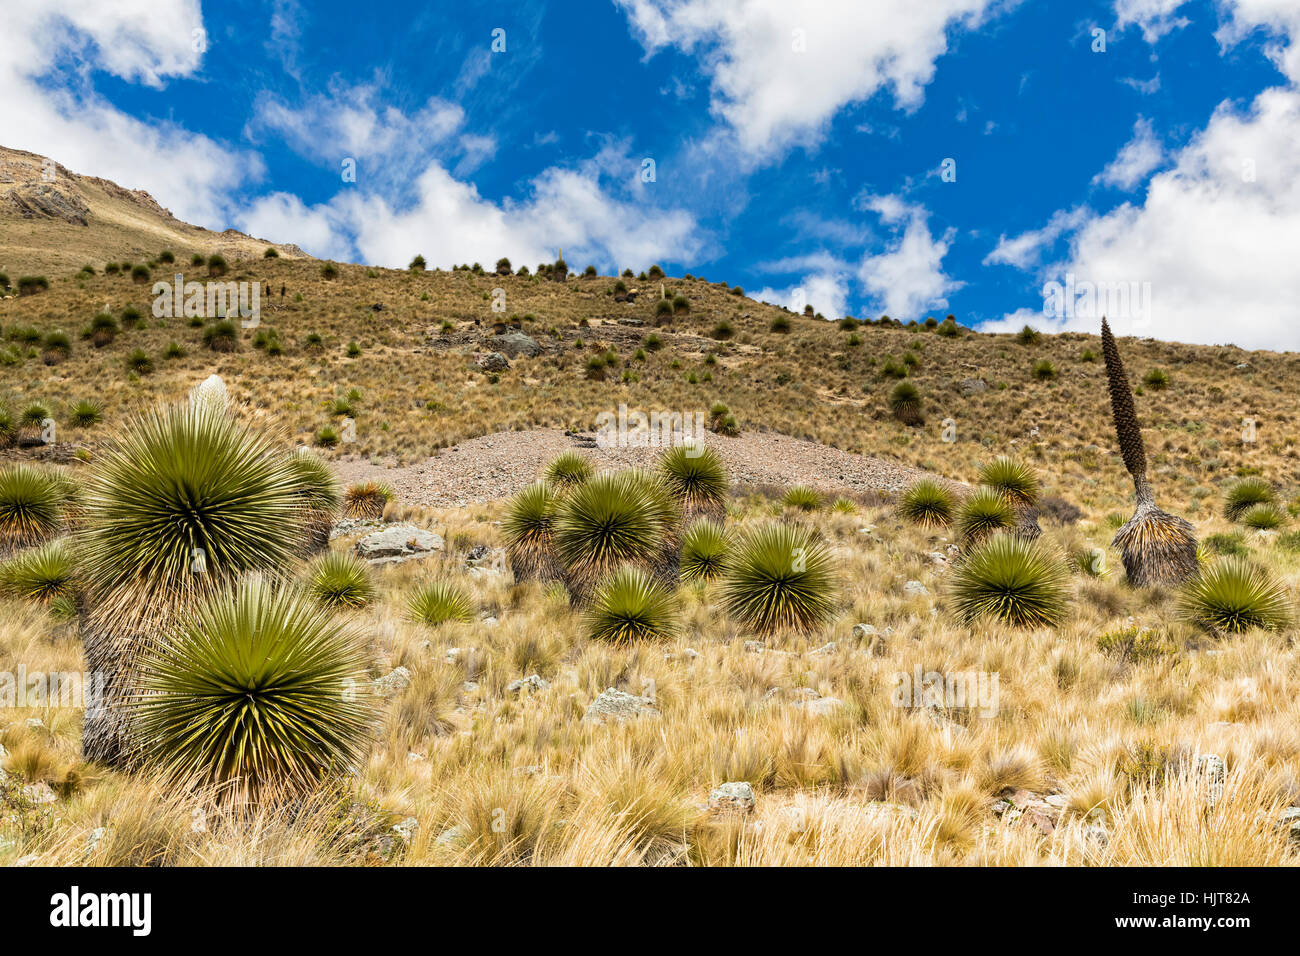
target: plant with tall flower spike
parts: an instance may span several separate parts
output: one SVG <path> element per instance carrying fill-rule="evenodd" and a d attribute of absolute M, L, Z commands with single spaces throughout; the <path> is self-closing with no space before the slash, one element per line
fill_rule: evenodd
<path fill-rule="evenodd" d="M 1133 480 L 1137 497 L 1137 508 L 1132 518 L 1116 532 L 1113 542 L 1120 550 L 1130 583 L 1139 586 L 1182 583 L 1197 571 L 1197 542 L 1190 522 L 1157 508 L 1148 478 L 1145 449 L 1134 406 L 1133 396 L 1116 343 L 1107 322 L 1103 317 L 1101 334 L 1113 417 L 1123 460 Z"/>

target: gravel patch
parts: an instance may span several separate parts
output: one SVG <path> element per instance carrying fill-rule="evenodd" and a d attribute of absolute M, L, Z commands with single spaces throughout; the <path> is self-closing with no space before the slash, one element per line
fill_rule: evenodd
<path fill-rule="evenodd" d="M 465 441 L 419 463 L 403 467 L 387 467 L 362 460 L 340 460 L 333 465 L 344 485 L 370 480 L 385 482 L 395 491 L 400 503 L 436 507 L 457 507 L 505 498 L 538 478 L 546 465 L 556 456 L 571 449 L 588 457 L 599 470 L 653 465 L 660 454 L 660 448 L 601 448 L 590 444 L 595 436 L 577 436 L 559 429 L 538 429 L 523 431 L 500 432 Z M 709 434 L 706 442 L 720 453 L 734 483 L 742 485 L 773 485 L 808 484 L 830 494 L 896 493 L 922 477 L 933 477 L 916 468 L 770 432 L 754 432 L 731 437 Z"/>

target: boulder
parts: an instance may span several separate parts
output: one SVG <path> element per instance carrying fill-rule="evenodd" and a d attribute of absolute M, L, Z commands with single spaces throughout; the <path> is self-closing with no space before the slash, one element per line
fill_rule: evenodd
<path fill-rule="evenodd" d="M 986 391 L 988 387 L 986 382 L 981 378 L 968 378 L 963 380 L 958 384 L 962 395 L 969 396 L 982 393 Z"/>
<path fill-rule="evenodd" d="M 537 341 L 530 336 L 520 331 L 511 331 L 492 338 L 492 344 L 496 352 L 510 358 L 527 357 L 535 357 L 543 353 L 544 349 Z"/>
<path fill-rule="evenodd" d="M 491 352 L 475 352 L 474 361 L 478 368 L 486 372 L 499 372 L 510 368 L 509 360 L 501 352 L 493 351 Z"/>
<path fill-rule="evenodd" d="M 354 549 L 359 557 L 371 564 L 399 563 L 416 558 L 422 558 L 443 550 L 445 542 L 440 535 L 408 524 L 400 524 L 370 533 L 357 542 Z"/>
<path fill-rule="evenodd" d="M 518 693 L 526 690 L 531 693 L 534 693 L 545 690 L 550 686 L 549 682 L 542 678 L 537 674 L 533 674 L 524 678 L 512 680 L 507 686 L 507 691 L 511 693 Z"/>
<path fill-rule="evenodd" d="M 658 717 L 660 714 L 652 699 L 627 693 L 613 688 L 609 688 L 597 696 L 586 709 L 582 718 L 583 723 L 605 724 L 611 721 L 620 723 L 639 718 L 643 716 Z"/>
<path fill-rule="evenodd" d="M 754 810 L 756 801 L 754 793 L 750 784 L 746 782 L 728 782 L 722 784 L 711 792 L 709 798 L 709 809 L 716 812 L 739 812 L 748 813 Z"/>
<path fill-rule="evenodd" d="M 374 689 L 383 697 L 388 697 L 408 687 L 411 682 L 411 673 L 405 666 L 399 666 L 383 677 L 373 681 Z"/>

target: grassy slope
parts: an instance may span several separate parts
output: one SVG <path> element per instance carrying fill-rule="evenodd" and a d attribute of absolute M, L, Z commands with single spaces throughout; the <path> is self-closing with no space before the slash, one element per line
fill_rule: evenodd
<path fill-rule="evenodd" d="M 691 862 L 952 863 L 1295 863 L 1268 818 L 1300 796 L 1294 687 L 1300 660 L 1287 635 L 1248 634 L 1217 649 L 1174 620 L 1169 594 L 1130 590 L 1116 571 L 1101 579 L 1075 578 L 1075 610 L 1059 632 L 957 627 L 945 612 L 944 570 L 926 559 L 946 538 L 902 525 L 886 508 L 810 516 L 834 544 L 845 584 L 841 612 L 823 631 L 755 655 L 718 607 L 716 589 L 683 590 L 683 635 L 663 646 L 620 648 L 589 643 L 560 595 L 490 576 L 465 578 L 462 557 L 477 544 L 500 545 L 499 505 L 415 515 L 444 532 L 452 552 L 445 564 L 395 568 L 380 575 L 381 601 L 359 615 L 375 637 L 375 676 L 404 664 L 415 679 L 390 703 L 371 759 L 356 778 L 350 827 L 373 837 L 408 814 L 419 822 L 407 862 Z M 1101 363 L 1079 360 L 1097 338 L 1065 335 L 1022 346 L 1011 337 L 862 328 L 858 346 L 833 325 L 797 318 L 788 336 L 767 331 L 775 311 L 700 280 L 668 279 L 693 305 L 660 334 L 666 347 L 636 361 L 635 346 L 650 330 L 657 284 L 633 306 L 611 302 L 611 277 L 560 283 L 459 273 L 415 275 L 346 265 L 328 282 L 314 262 L 252 261 L 230 277 L 266 280 L 277 294 L 262 323 L 277 330 L 286 354 L 273 359 L 244 341 L 234 355 L 212 355 L 184 319 L 149 322 L 100 350 L 78 339 L 71 361 L 49 369 L 32 355 L 0 368 L 0 393 L 14 408 L 41 399 L 58 411 L 80 396 L 106 402 L 109 425 L 73 435 L 92 455 L 102 433 L 140 404 L 178 396 L 213 370 L 265 420 L 304 442 L 330 418 L 322 403 L 351 386 L 364 392 L 357 418 L 361 453 L 410 460 L 469 435 L 542 423 L 589 428 L 596 413 L 618 405 L 682 410 L 726 401 L 746 429 L 763 427 L 900 459 L 967 481 L 990 454 L 1017 449 L 1035 462 L 1048 490 L 1082 505 L 1086 520 L 1070 530 L 1046 524 L 1051 544 L 1104 547 L 1133 493 L 1113 447 Z M 362 862 L 383 848 L 377 841 L 339 841 L 337 817 L 325 812 L 311 825 L 272 822 L 259 834 L 194 826 L 189 805 L 139 779 L 100 774 L 77 763 L 77 713 L 38 708 L 0 719 L 0 740 L 28 775 L 63 787 L 57 818 L 0 831 L 0 863 L 34 852 L 42 862 L 85 862 L 90 831 L 110 824 L 118 835 L 92 852 L 93 862 Z M 1295 483 L 1293 356 L 1126 340 L 1120 346 L 1135 377 L 1158 365 L 1171 373 L 1170 388 L 1138 396 L 1159 499 L 1207 532 L 1229 530 L 1217 511 L 1217 485 L 1254 466 L 1286 489 Z M 148 286 L 49 267 L 50 293 L 0 301 L 0 327 L 79 330 L 105 303 L 149 309 Z M 993 720 L 951 711 L 957 727 L 890 704 L 896 674 L 915 669 L 998 673 L 1001 705 Z M 81 662 L 75 625 L 13 602 L 0 602 L 0 661 L 5 669 L 77 670 Z M 488 296 L 498 286 L 530 335 L 563 345 L 552 354 L 518 361 L 493 384 L 470 364 L 469 341 L 491 336 Z M 402 620 L 402 602 L 418 581 L 458 576 L 498 622 L 425 629 Z M 909 430 L 889 418 L 880 366 L 916 343 L 929 424 Z M 1065 794 L 1069 807 L 1055 835 L 997 824 L 992 801 L 1008 787 Z M 652 680 L 663 717 L 621 730 L 580 724 L 584 704 L 609 685 L 640 693 Z M 1215 814 L 1203 814 L 1195 782 L 1167 771 L 1196 750 L 1221 753 L 1231 768 L 1229 789 Z M 759 792 L 760 828 L 696 809 L 722 780 L 750 780 Z M 1135 661 L 1097 643 L 1131 616 L 1169 639 L 1151 658 Z M 1281 539 L 1247 536 L 1243 544 L 1294 586 L 1300 565 Z M 790 705 L 806 688 L 844 701 L 844 709 L 820 719 Z M 728 521 L 742 525 L 780 512 L 771 500 L 753 496 L 735 501 Z M 610 381 L 587 381 L 586 358 L 612 344 L 621 358 Z M 123 360 L 136 347 L 153 355 L 159 371 L 132 381 Z M 534 697 L 507 692 L 508 681 L 537 672 L 553 685 Z M 872 647 L 849 638 L 857 620 L 895 631 Z M 1084 837 L 1098 807 L 1112 837 L 1105 849 Z M 1042 357 L 1056 363 L 1056 381 L 1035 381 L 1030 368 Z M 1258 418 L 1259 443 L 1241 446 L 1240 420 Z M 959 381 L 983 376 L 990 391 L 964 399 Z M 432 346 L 444 319 L 455 323 L 451 349 Z M 737 334 L 721 344 L 706 335 L 723 318 Z M 915 821 L 877 808 L 880 800 L 915 808 Z M 959 441 L 941 442 L 939 422 L 955 418 Z M 160 352 L 173 339 L 190 354 L 168 362 Z M 622 316 L 646 320 L 646 328 L 596 323 Z M 319 355 L 301 347 L 311 331 L 326 339 Z M 474 844 L 434 839 L 454 825 Z M 928 594 L 904 594 L 906 580 L 922 581 Z M 362 345 L 361 358 L 345 357 L 348 341 Z M 620 382 L 625 364 L 640 380 Z"/>

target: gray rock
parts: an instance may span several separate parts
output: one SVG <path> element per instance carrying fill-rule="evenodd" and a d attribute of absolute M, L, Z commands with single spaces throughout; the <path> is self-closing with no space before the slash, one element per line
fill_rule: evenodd
<path fill-rule="evenodd" d="M 661 714 L 651 699 L 609 688 L 597 696 L 586 709 L 581 721 L 587 723 L 604 724 L 612 721 L 621 723 L 644 716 L 657 717 Z"/>
<path fill-rule="evenodd" d="M 25 799 L 35 804 L 42 805 L 57 802 L 57 795 L 44 781 L 34 784 L 23 787 L 22 794 Z"/>
<path fill-rule="evenodd" d="M 411 674 L 408 668 L 399 666 L 385 676 L 374 681 L 373 686 L 377 693 L 384 697 L 389 697 L 408 687 L 411 682 Z"/>
<path fill-rule="evenodd" d="M 531 693 L 535 693 L 550 688 L 550 683 L 535 673 L 524 678 L 511 681 L 507 686 L 507 691 L 511 693 L 518 693 L 525 690 Z"/>
<path fill-rule="evenodd" d="M 962 380 L 959 384 L 960 391 L 965 396 L 969 396 L 982 393 L 987 390 L 987 383 L 981 378 L 968 378 Z"/>
<path fill-rule="evenodd" d="M 357 542 L 354 549 L 358 556 L 369 563 L 377 565 L 402 562 L 417 558 L 422 558 L 443 550 L 445 541 L 439 534 L 407 524 L 391 526 L 368 534 Z"/>
<path fill-rule="evenodd" d="M 929 593 L 926 587 L 919 581 L 913 580 L 908 580 L 904 586 L 904 593 L 910 595 L 926 595 Z"/>
<path fill-rule="evenodd" d="M 816 649 L 809 652 L 809 656 L 831 656 L 837 651 L 837 643 L 832 641 Z"/>
<path fill-rule="evenodd" d="M 417 818 L 412 816 L 406 818 L 397 824 L 393 825 L 392 830 L 405 846 L 409 846 L 419 826 Z"/>
<path fill-rule="evenodd" d="M 1212 809 L 1222 797 L 1226 776 L 1226 768 L 1223 759 L 1215 754 L 1203 754 L 1197 759 L 1196 770 L 1197 777 L 1205 784 L 1204 800 L 1206 807 Z"/>
<path fill-rule="evenodd" d="M 754 793 L 750 784 L 746 782 L 728 782 L 722 784 L 711 792 L 709 798 L 709 809 L 715 811 L 729 811 L 749 813 L 754 810 L 756 801 Z"/>
<path fill-rule="evenodd" d="M 744 642 L 744 650 L 748 653 L 762 654 L 767 650 L 766 643 L 756 640 L 748 640 Z"/>
<path fill-rule="evenodd" d="M 85 852 L 87 856 L 93 855 L 104 842 L 109 832 L 109 828 L 101 826 L 94 829 L 88 836 L 85 847 Z"/>
<path fill-rule="evenodd" d="M 467 838 L 467 830 L 462 826 L 458 825 L 445 830 L 435 838 L 435 843 L 441 846 L 452 847 L 465 845 Z"/>
<path fill-rule="evenodd" d="M 479 352 L 474 354 L 474 361 L 478 368 L 486 372 L 499 372 L 510 368 L 509 360 L 499 352 L 492 352 Z"/>
<path fill-rule="evenodd" d="M 816 716 L 831 716 L 841 711 L 845 706 L 841 699 L 833 697 L 820 697 L 815 699 L 799 701 L 791 705 Z"/>
<path fill-rule="evenodd" d="M 860 641 L 869 640 L 879 635 L 878 630 L 872 625 L 864 623 L 858 623 L 853 626 L 852 633 L 853 638 Z"/>
<path fill-rule="evenodd" d="M 534 357 L 541 354 L 545 350 L 535 339 L 520 331 L 512 331 L 501 335 L 493 337 L 491 341 L 497 352 L 501 353 L 510 358 L 527 357 Z"/>

